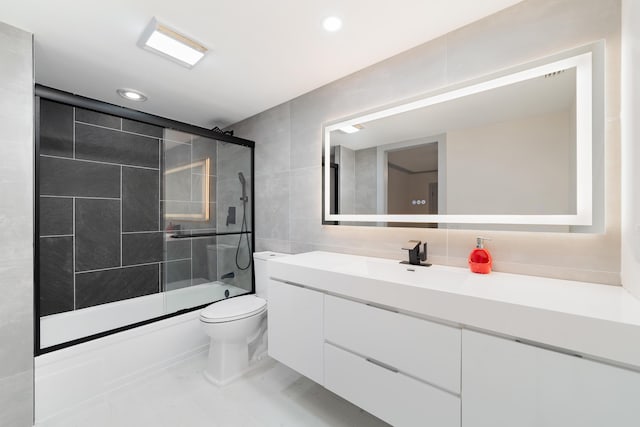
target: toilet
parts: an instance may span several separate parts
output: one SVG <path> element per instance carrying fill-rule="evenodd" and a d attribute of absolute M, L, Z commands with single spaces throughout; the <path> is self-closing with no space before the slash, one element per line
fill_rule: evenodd
<path fill-rule="evenodd" d="M 256 293 L 231 298 L 211 304 L 202 310 L 200 314 L 200 322 L 205 332 L 210 338 L 208 361 L 204 374 L 205 378 L 214 384 L 219 386 L 226 385 L 244 374 L 251 366 L 251 362 L 258 360 L 266 353 L 267 288 L 268 284 L 267 261 L 272 258 L 287 255 L 274 252 L 259 252 L 253 254 Z"/>

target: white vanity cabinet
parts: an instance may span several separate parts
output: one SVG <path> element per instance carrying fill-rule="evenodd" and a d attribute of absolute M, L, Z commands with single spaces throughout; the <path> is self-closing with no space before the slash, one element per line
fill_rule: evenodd
<path fill-rule="evenodd" d="M 318 383 L 323 385 L 323 312 L 324 294 L 319 292 L 296 285 L 269 279 L 268 298 L 268 352 L 270 356 Z"/>
<path fill-rule="evenodd" d="M 329 295 L 299 285 L 271 279 L 269 285 L 269 309 L 268 322 L 269 355 L 364 409 L 395 426 L 417 426 L 460 427 L 460 329 L 439 324 L 386 309 Z"/>
<path fill-rule="evenodd" d="M 640 425 L 640 373 L 562 353 L 480 333 L 463 330 L 462 387 L 463 394 L 462 427 L 563 427 L 567 426 L 586 427 L 628 427 Z"/>
<path fill-rule="evenodd" d="M 640 373 L 606 364 L 492 335 L 446 325 L 396 311 L 392 308 L 367 304 L 287 282 L 269 280 L 269 355 L 372 414 L 395 426 L 482 427 L 600 427 L 604 426 L 629 427 L 639 426 Z"/>
<path fill-rule="evenodd" d="M 449 427 L 460 426 L 460 329 L 455 328 L 399 313 L 387 308 L 381 308 L 325 294 L 324 321 L 325 387 L 394 426 L 430 426 Z"/>
<path fill-rule="evenodd" d="M 409 269 L 397 261 L 313 251 L 272 261 L 269 275 L 281 281 L 272 281 L 269 296 L 269 351 L 272 356 L 394 426 L 491 427 L 640 427 L 640 303 L 621 288 L 501 273 L 480 276 L 459 268 L 434 266 L 427 269 Z M 286 282 L 300 283 L 305 287 L 297 287 Z"/>

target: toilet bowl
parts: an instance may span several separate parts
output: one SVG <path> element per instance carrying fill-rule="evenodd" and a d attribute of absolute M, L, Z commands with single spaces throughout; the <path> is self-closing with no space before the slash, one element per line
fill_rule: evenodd
<path fill-rule="evenodd" d="M 259 359 L 266 351 L 266 328 L 268 275 L 266 265 L 268 259 L 286 255 L 272 252 L 254 253 L 255 294 L 239 296 L 213 303 L 200 312 L 200 321 L 204 331 L 210 338 L 209 352 L 207 366 L 204 372 L 205 379 L 219 386 L 226 385 L 244 374 L 251 368 L 252 363 Z"/>
<path fill-rule="evenodd" d="M 217 385 L 225 385 L 245 373 L 248 367 L 251 356 L 249 352 L 249 344 L 258 339 L 262 329 L 266 329 L 266 300 L 254 295 L 246 295 L 228 299 L 212 304 L 200 312 L 201 325 L 210 339 L 208 362 L 204 374 L 207 379 Z"/>

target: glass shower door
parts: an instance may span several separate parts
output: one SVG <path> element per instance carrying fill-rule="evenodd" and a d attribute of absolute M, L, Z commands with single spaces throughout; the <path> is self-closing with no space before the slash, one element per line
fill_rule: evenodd
<path fill-rule="evenodd" d="M 253 142 L 220 135 L 229 142 L 218 141 L 216 133 L 151 116 L 144 123 L 142 113 L 122 111 L 124 116 L 114 116 L 112 107 L 97 101 L 80 100 L 74 95 L 55 92 L 55 100 L 46 98 L 52 90 L 36 88 L 38 92 L 36 142 L 37 169 L 36 206 L 36 310 L 39 320 L 36 324 L 36 352 L 40 354 L 169 316 L 184 310 L 192 310 L 222 299 L 252 292 L 252 203 Z M 194 134 L 176 131 L 165 126 L 192 130 Z"/>
<path fill-rule="evenodd" d="M 164 227 L 165 253 L 165 266 L 163 274 L 163 289 L 165 293 L 165 309 L 167 314 L 181 310 L 252 292 L 252 232 L 250 228 L 253 200 L 251 189 L 252 156 L 250 148 L 166 129 L 163 141 L 163 182 L 162 211 Z"/>

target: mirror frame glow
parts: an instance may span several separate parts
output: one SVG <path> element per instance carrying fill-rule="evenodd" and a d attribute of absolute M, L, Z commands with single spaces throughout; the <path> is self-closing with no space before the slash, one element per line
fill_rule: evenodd
<path fill-rule="evenodd" d="M 330 167 L 325 167 L 323 172 L 324 188 L 323 221 L 421 223 L 492 224 L 553 225 L 592 225 L 592 190 L 593 186 L 592 163 L 592 52 L 582 54 L 563 59 L 468 86 L 429 96 L 338 122 L 325 125 L 323 132 L 324 140 L 324 164 L 329 165 L 331 143 L 330 138 L 331 132 L 347 126 L 351 126 L 452 100 L 542 76 L 559 70 L 576 67 L 576 214 L 560 215 L 459 215 L 440 214 L 434 215 L 336 214 L 330 213 Z"/>
<path fill-rule="evenodd" d="M 168 207 L 166 207 L 165 218 L 182 221 L 194 222 L 209 221 L 210 217 L 210 185 L 209 181 L 211 160 L 208 156 L 206 159 L 173 168 L 165 171 L 165 179 L 175 173 L 193 169 L 200 170 L 203 176 L 201 190 L 201 207 L 200 212 L 191 214 L 179 213 L 170 213 Z"/>

